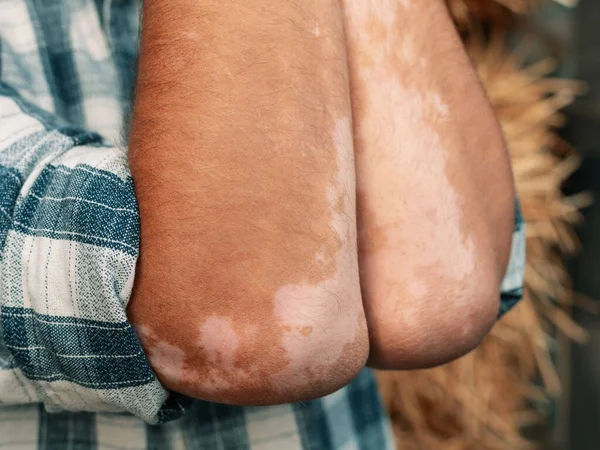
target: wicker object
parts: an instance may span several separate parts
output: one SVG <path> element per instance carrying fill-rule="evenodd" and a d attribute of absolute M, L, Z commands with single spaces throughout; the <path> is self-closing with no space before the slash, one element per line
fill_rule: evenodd
<path fill-rule="evenodd" d="M 485 21 L 495 29 L 501 29 L 514 19 L 514 14 L 527 12 L 531 3 L 524 0 L 450 0 L 451 10 L 465 39 L 465 43 L 487 91 L 504 131 L 511 157 L 518 193 L 527 227 L 527 260 L 525 298 L 516 308 L 505 316 L 476 350 L 454 362 L 434 369 L 403 372 L 382 372 L 378 374 L 381 392 L 392 419 L 399 449 L 484 450 L 516 450 L 535 446 L 522 436 L 523 427 L 543 419 L 531 405 L 540 404 L 560 394 L 561 387 L 550 357 L 549 349 L 557 330 L 577 340 L 585 340 L 587 333 L 572 322 L 568 313 L 571 302 L 568 277 L 561 257 L 578 249 L 573 227 L 581 218 L 579 209 L 591 201 L 585 194 L 564 199 L 560 189 L 562 182 L 577 166 L 577 158 L 555 133 L 565 120 L 560 110 L 582 92 L 582 86 L 576 82 L 546 78 L 554 64 L 546 60 L 524 69 L 516 57 L 506 50 L 501 33 L 487 40 L 475 39 L 470 30 L 477 29 L 477 22 Z"/>

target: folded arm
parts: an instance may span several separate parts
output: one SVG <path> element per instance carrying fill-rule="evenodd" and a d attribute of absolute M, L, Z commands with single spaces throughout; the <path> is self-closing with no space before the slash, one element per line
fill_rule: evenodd
<path fill-rule="evenodd" d="M 137 92 L 130 143 L 130 162 L 140 209 L 141 227 L 141 252 L 129 315 L 162 382 L 171 389 L 205 400 L 245 404 L 276 403 L 311 398 L 331 392 L 346 384 L 364 366 L 368 352 L 367 329 L 360 296 L 356 250 L 355 193 L 350 104 L 341 9 L 337 1 L 277 2 L 266 0 L 236 1 L 149 0 L 145 2 Z"/>
<path fill-rule="evenodd" d="M 501 281 L 507 269 L 514 226 L 515 202 L 510 163 L 498 123 L 442 0 L 431 0 L 426 2 L 350 0 L 344 1 L 350 68 L 358 190 L 359 257 L 363 298 L 368 319 L 371 348 L 369 363 L 378 368 L 403 369 L 432 366 L 453 359 L 473 349 L 487 333 L 498 315 Z M 517 260 L 524 255 L 515 253 Z"/>

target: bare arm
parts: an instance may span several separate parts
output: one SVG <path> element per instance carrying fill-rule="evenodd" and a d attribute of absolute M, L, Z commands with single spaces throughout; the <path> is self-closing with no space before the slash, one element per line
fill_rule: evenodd
<path fill-rule="evenodd" d="M 368 350 L 367 330 L 360 295 L 356 250 L 354 170 L 350 107 L 342 13 L 337 0 L 310 0 L 300 4 L 268 0 L 221 1 L 171 0 L 145 0 L 138 85 L 130 143 L 130 162 L 140 209 L 141 245 L 136 282 L 128 312 L 160 380 L 169 388 L 197 398 L 227 403 L 254 404 L 286 402 L 324 395 L 346 384 L 365 363 Z"/>
<path fill-rule="evenodd" d="M 358 195 L 358 217 L 361 282 L 371 341 L 370 365 L 383 368 L 411 368 L 436 365 L 457 357 L 475 347 L 491 327 L 498 313 L 499 287 L 508 260 L 514 213 L 514 196 L 509 161 L 498 125 L 442 0 L 415 1 L 387 0 L 345 0 L 344 4 L 349 52 L 351 89 L 354 115 Z"/>

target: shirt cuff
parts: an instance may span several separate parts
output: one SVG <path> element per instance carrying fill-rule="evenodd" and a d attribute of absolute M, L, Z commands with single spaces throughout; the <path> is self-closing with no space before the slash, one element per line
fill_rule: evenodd
<path fill-rule="evenodd" d="M 139 246 L 139 216 L 125 149 L 104 144 L 98 135 L 67 126 L 57 118 L 30 105 L 0 84 L 0 404 L 43 403 L 48 411 L 130 412 L 149 423 L 158 423 L 181 416 L 189 401 L 165 389 L 157 379 L 126 316 L 126 307 L 132 291 Z"/>
<path fill-rule="evenodd" d="M 523 297 L 524 280 L 526 261 L 526 242 L 525 225 L 518 200 L 515 200 L 515 220 L 509 261 L 506 273 L 501 284 L 501 298 L 499 312 L 499 318 L 514 307 Z"/>

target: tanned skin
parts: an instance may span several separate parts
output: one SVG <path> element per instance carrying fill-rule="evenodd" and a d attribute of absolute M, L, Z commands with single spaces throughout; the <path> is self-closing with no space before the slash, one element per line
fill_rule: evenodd
<path fill-rule="evenodd" d="M 284 2 L 269 0 L 145 0 L 137 88 L 129 147 L 131 168 L 140 209 L 141 237 L 136 279 L 127 312 L 157 375 L 166 387 L 202 400 L 238 404 L 273 404 L 309 399 L 328 394 L 348 383 L 367 362 L 381 368 L 411 368 L 441 363 L 472 349 L 489 329 L 498 307 L 498 286 L 508 259 L 513 211 L 512 179 L 500 132 L 441 0 L 380 2 L 396 27 L 361 19 L 363 9 L 370 10 L 379 2 L 326 0 Z M 392 50 L 406 39 L 427 64 L 418 65 Z M 381 71 L 371 70 L 375 62 L 364 56 L 383 44 L 390 52 L 378 54 Z M 374 85 L 386 81 L 390 99 Z"/>

